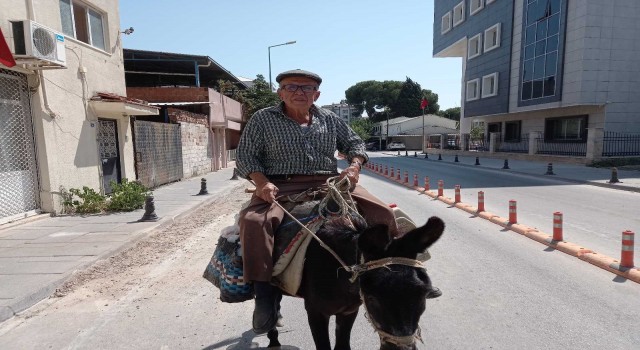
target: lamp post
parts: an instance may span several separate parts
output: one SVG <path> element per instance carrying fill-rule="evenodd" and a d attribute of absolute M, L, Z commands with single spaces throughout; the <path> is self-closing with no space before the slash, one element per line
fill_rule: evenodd
<path fill-rule="evenodd" d="M 285 43 L 269 46 L 268 45 L 268 50 L 269 68 L 269 79 L 270 87 L 271 91 L 273 89 L 271 77 L 271 67 L 270 50 L 273 46 L 274 47 L 286 45 L 294 44 L 297 42 L 295 41 L 290 41 Z"/>

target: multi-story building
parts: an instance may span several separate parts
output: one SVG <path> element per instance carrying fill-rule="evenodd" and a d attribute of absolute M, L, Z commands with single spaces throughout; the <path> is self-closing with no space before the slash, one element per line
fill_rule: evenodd
<path fill-rule="evenodd" d="M 61 190 L 86 186 L 102 193 L 108 193 L 110 180 L 118 182 L 123 178 L 135 179 L 132 133 L 130 126 L 130 115 L 158 115 L 158 109 L 143 102 L 125 98 L 126 93 L 122 53 L 118 1 L 98 0 L 89 1 L 75 0 L 45 1 L 23 0 L 3 0 L 0 4 L 0 40 L 6 41 L 11 55 L 17 63 L 0 64 L 0 223 L 23 217 L 40 211 L 57 213 L 62 209 Z"/>
<path fill-rule="evenodd" d="M 354 118 L 360 117 L 353 114 L 359 111 L 355 107 L 345 103 L 335 103 L 328 105 L 323 105 L 322 108 L 327 109 L 333 112 L 339 116 L 349 124 Z"/>
<path fill-rule="evenodd" d="M 613 137 L 625 137 L 640 132 L 638 114 L 640 99 L 636 98 L 640 87 L 640 51 L 637 44 L 640 28 L 637 23 L 640 19 L 640 1 L 634 0 L 602 1 L 591 0 L 435 0 L 434 14 L 433 57 L 462 57 L 461 133 L 468 133 L 473 125 L 484 125 L 486 137 L 493 133 L 498 144 L 509 151 L 509 143 L 520 144 L 519 150 L 533 154 L 550 154 L 583 157 L 589 161 L 605 156 L 635 154 L 625 151 L 623 146 L 612 147 L 608 141 Z"/>

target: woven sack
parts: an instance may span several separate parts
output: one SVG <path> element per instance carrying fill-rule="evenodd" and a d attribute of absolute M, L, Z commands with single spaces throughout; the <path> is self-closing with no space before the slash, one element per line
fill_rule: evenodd
<path fill-rule="evenodd" d="M 229 303 L 234 303 L 243 302 L 254 298 L 253 284 L 245 282 L 243 275 L 243 265 L 241 253 L 241 249 L 237 224 L 223 229 L 214 253 L 207 266 L 204 272 L 203 277 L 209 281 L 220 290 L 220 297 L 221 301 Z"/>

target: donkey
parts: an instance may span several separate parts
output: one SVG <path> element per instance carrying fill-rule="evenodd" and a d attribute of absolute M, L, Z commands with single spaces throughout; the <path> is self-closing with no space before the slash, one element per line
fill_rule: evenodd
<path fill-rule="evenodd" d="M 391 238 L 386 225 L 378 225 L 368 228 L 362 220 L 354 219 L 355 230 L 344 225 L 327 223 L 315 234 L 349 266 L 355 266 L 355 273 L 347 272 L 335 257 L 313 240 L 307 249 L 302 281 L 298 294 L 303 297 L 311 331 L 317 350 L 330 350 L 329 320 L 332 315 L 336 317 L 335 350 L 350 350 L 350 335 L 360 307 L 364 303 L 368 319 L 380 337 L 380 350 L 405 350 L 417 349 L 414 341 L 421 340 L 418 322 L 425 309 L 425 297 L 432 284 L 427 272 L 416 258 L 419 253 L 424 251 L 439 239 L 445 228 L 444 222 L 438 217 L 431 217 L 425 225 L 417 228 L 396 239 Z M 268 334 L 270 348 L 280 346 L 277 329 L 273 328 Z"/>

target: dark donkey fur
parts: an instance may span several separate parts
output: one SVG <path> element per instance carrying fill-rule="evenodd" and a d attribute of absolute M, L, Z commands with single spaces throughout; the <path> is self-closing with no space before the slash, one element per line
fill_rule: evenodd
<path fill-rule="evenodd" d="M 350 334 L 361 304 L 361 290 L 370 321 L 378 328 L 387 333 L 397 336 L 413 335 L 417 329 L 420 317 L 425 310 L 425 297 L 431 283 L 425 269 L 401 265 L 391 265 L 386 268 L 380 268 L 363 273 L 354 283 L 350 282 L 351 274 L 345 271 L 332 255 L 313 240 L 308 247 L 299 295 L 303 297 L 314 342 L 317 350 L 330 350 L 329 327 L 329 317 L 336 315 L 336 350 L 350 349 Z M 361 256 L 365 262 L 388 257 L 401 257 L 413 259 L 439 239 L 443 232 L 445 226 L 442 220 L 432 216 L 425 225 L 414 230 L 397 239 L 391 239 L 386 226 L 380 225 L 364 229 L 363 223 L 356 223 L 357 232 L 343 225 L 326 225 L 318 231 L 317 235 L 341 257 L 348 266 L 360 263 Z M 382 340 L 379 349 L 416 349 L 415 345 L 400 347 Z M 279 346 L 275 328 L 267 334 L 271 342 L 268 347 Z"/>

